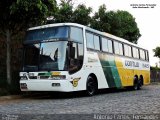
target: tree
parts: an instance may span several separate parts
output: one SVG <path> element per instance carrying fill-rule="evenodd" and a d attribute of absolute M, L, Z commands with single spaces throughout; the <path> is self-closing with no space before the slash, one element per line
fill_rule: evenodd
<path fill-rule="evenodd" d="M 154 50 L 153 48 L 154 56 L 159 58 L 159 68 L 160 66 L 160 47 L 156 47 Z"/>
<path fill-rule="evenodd" d="M 117 10 L 119 11 L 107 11 L 106 7 L 107 6 L 104 5 L 100 6 L 98 12 L 95 13 L 93 17 L 93 21 L 91 23 L 91 27 L 92 27 L 101 31 L 110 33 L 119 37 L 121 37 L 131 42 L 136 43 L 138 39 L 141 35 L 137 26 L 137 22 L 136 24 L 135 19 L 129 12 L 125 11 Z"/>
<path fill-rule="evenodd" d="M 80 4 L 80 6 L 79 4 L 73 13 L 73 21 L 74 23 L 78 23 L 84 25 L 89 25 L 91 20 L 90 13 L 92 12 L 92 8 L 90 7 L 87 8 L 84 4 Z"/>
<path fill-rule="evenodd" d="M 111 26 L 110 25 L 108 22 L 108 20 L 106 14 L 106 10 L 107 10 L 105 5 L 103 4 L 104 5 L 100 6 L 98 12 L 96 12 L 92 18 L 91 25 L 91 27 L 98 30 L 103 32 L 107 32 L 110 31 Z"/>
<path fill-rule="evenodd" d="M 18 32 L 30 26 L 34 25 L 43 24 L 41 23 L 45 22 L 46 16 L 48 16 L 50 12 L 48 11 L 52 10 L 53 11 L 56 5 L 56 1 L 54 0 L 36 0 L 31 2 L 30 0 L 24 0 L 26 1 L 20 0 L 1 0 L 0 3 L 0 11 L 1 15 L 0 24 L 0 35 L 6 39 L 7 53 L 6 63 L 7 69 L 7 82 L 10 86 L 11 82 L 11 64 L 10 66 L 11 60 L 11 54 L 10 56 L 11 49 L 10 45 L 13 37 Z"/>
<path fill-rule="evenodd" d="M 78 5 L 75 9 L 73 6 L 74 6 L 74 2 L 73 4 L 72 0 L 61 0 L 60 6 L 59 6 L 55 15 L 51 15 L 54 16 L 55 20 L 53 20 L 52 24 L 53 22 L 57 23 L 68 22 L 78 23 L 84 25 L 89 25 L 91 20 L 90 14 L 92 10 L 90 7 L 87 7 L 83 4 Z"/>
<path fill-rule="evenodd" d="M 55 21 L 53 21 L 57 23 L 66 22 L 71 22 L 74 20 L 72 19 L 73 13 L 73 4 L 71 0 L 61 0 L 61 2 L 56 14 L 55 14 L 54 18 L 55 16 Z"/>
<path fill-rule="evenodd" d="M 160 47 L 156 47 L 154 50 L 153 48 L 154 56 L 160 58 Z"/>

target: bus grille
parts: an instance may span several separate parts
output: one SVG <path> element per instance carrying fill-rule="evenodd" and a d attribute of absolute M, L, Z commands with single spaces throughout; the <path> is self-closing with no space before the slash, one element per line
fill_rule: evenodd
<path fill-rule="evenodd" d="M 48 76 L 40 76 L 40 79 L 48 79 L 50 77 Z"/>
<path fill-rule="evenodd" d="M 37 79 L 37 76 L 29 76 L 29 79 Z"/>

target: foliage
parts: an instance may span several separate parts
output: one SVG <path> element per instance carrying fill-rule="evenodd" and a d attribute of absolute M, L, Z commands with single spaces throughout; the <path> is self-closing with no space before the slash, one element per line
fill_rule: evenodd
<path fill-rule="evenodd" d="M 92 12 L 92 8 L 90 7 L 87 8 L 84 4 L 82 4 L 78 5 L 78 6 L 73 13 L 73 21 L 74 23 L 78 23 L 83 25 L 87 25 L 86 26 L 90 24 L 91 19 L 90 14 Z"/>
<path fill-rule="evenodd" d="M 157 67 L 152 66 L 151 65 L 150 70 L 158 70 L 159 72 L 160 68 L 156 66 Z"/>
<path fill-rule="evenodd" d="M 70 0 L 68 1 L 61 0 L 61 3 L 59 7 L 55 16 L 55 21 L 56 23 L 67 22 L 72 22 L 73 10 L 73 6 L 71 1 Z"/>
<path fill-rule="evenodd" d="M 154 56 L 160 58 L 160 47 L 156 47 L 154 50 L 153 48 Z"/>
<path fill-rule="evenodd" d="M 73 2 L 70 0 L 61 0 L 61 3 L 57 10 L 57 13 L 54 15 L 53 15 L 55 18 L 54 22 L 56 23 L 69 22 L 78 23 L 84 25 L 89 25 L 89 24 L 91 20 L 90 14 L 92 10 L 89 6 L 88 8 L 83 4 L 78 5 L 74 10 L 73 6 Z"/>
<path fill-rule="evenodd" d="M 126 39 L 131 42 L 136 43 L 138 39 L 141 35 L 138 28 L 134 18 L 129 12 L 125 11 L 117 10 L 119 11 L 107 11 L 106 7 L 107 6 L 104 5 L 100 6 L 98 12 L 97 12 L 94 14 L 93 19 L 91 23 L 91 27 L 92 27 L 101 31 L 110 33 L 119 37 Z"/>
<path fill-rule="evenodd" d="M 11 48 L 10 46 L 12 42 L 14 35 L 16 35 L 21 32 L 20 31 L 25 29 L 30 26 L 34 25 L 38 25 L 44 23 L 46 19 L 46 18 L 50 13 L 51 10 L 52 12 L 56 9 L 53 8 L 56 6 L 56 1 L 54 0 L 38 0 L 34 1 L 26 0 L 25 1 L 21 0 L 1 0 L 0 3 L 0 11 L 1 15 L 0 24 L 0 34 L 1 38 L 5 39 L 6 45 L 6 56 L 7 82 L 10 86 L 11 82 L 11 53 Z"/>

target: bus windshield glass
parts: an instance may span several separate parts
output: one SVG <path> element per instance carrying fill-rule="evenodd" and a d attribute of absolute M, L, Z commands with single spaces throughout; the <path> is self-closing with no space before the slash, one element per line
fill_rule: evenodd
<path fill-rule="evenodd" d="M 55 39 L 63 39 L 68 38 L 69 34 L 68 36 L 69 31 L 69 27 L 65 26 L 61 26 L 63 27 L 55 27 L 45 28 L 41 29 L 29 30 L 26 35 L 25 42 L 40 41 L 50 40 Z"/>
<path fill-rule="evenodd" d="M 66 70 L 67 68 L 67 41 L 59 41 L 55 42 L 48 42 L 29 45 L 25 45 L 24 66 L 24 71 L 52 71 L 56 70 L 57 71 Z"/>

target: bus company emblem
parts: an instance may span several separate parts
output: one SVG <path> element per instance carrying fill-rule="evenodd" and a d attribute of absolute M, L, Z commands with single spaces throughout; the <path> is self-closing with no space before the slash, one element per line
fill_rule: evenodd
<path fill-rule="evenodd" d="M 78 83 L 78 81 L 82 78 L 80 77 L 78 78 L 74 78 L 73 81 L 70 82 L 73 84 L 73 87 L 77 87 Z"/>

